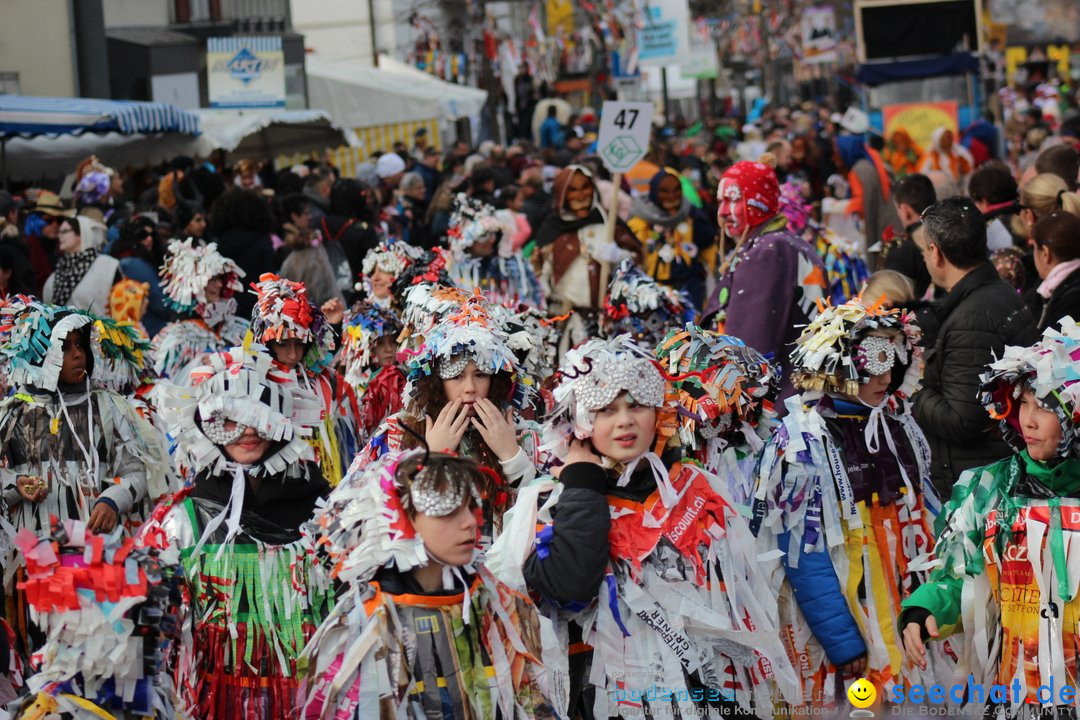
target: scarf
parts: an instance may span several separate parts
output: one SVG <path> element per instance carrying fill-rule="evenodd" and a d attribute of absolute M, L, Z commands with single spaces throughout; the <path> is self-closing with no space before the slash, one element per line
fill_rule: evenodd
<path fill-rule="evenodd" d="M 75 253 L 62 254 L 58 261 L 54 276 L 54 282 L 53 303 L 57 305 L 67 305 L 75 288 L 86 274 L 98 255 L 97 247 L 92 247 Z"/>
<path fill-rule="evenodd" d="M 684 197 L 678 211 L 672 215 L 668 214 L 650 200 L 639 198 L 634 200 L 633 205 L 632 216 L 644 219 L 650 226 L 659 226 L 669 230 L 688 218 L 690 213 L 690 204 L 688 199 Z"/>
<path fill-rule="evenodd" d="M 1060 284 L 1077 269 L 1080 268 L 1080 258 L 1060 263 L 1052 268 L 1045 279 L 1037 289 L 1038 294 L 1045 299 L 1049 299 Z"/>

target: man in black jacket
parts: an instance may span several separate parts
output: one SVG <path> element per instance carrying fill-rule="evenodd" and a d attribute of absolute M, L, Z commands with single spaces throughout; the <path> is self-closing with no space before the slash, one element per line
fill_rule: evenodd
<path fill-rule="evenodd" d="M 940 327 L 932 344 L 926 348 L 923 388 L 914 398 L 914 416 L 927 437 L 932 451 L 931 478 L 943 499 L 949 497 L 953 483 L 964 470 L 988 464 L 1010 454 L 1010 450 L 996 432 L 996 423 L 989 417 L 978 398 L 979 376 L 993 359 L 1001 355 L 1005 345 L 1026 346 L 1038 340 L 1035 321 L 1013 288 L 998 276 L 994 266 L 987 260 L 986 222 L 978 208 L 967 198 L 950 198 L 934 204 L 922 214 L 925 235 L 916 236 L 931 280 L 948 294 L 931 306 Z"/>

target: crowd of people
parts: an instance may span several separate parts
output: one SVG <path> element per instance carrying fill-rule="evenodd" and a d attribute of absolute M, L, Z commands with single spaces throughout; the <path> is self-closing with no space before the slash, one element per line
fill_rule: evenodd
<path fill-rule="evenodd" d="M 43 188 L 0 194 L 0 468 L 4 608 L 0 639 L 0 703 L 11 718 L 449 718 L 774 717 L 847 707 L 847 687 L 864 678 L 885 704 L 916 684 L 1009 686 L 1009 694 L 963 698 L 995 717 L 1075 716 L 1074 703 L 1039 687 L 1077 681 L 1080 463 L 1080 157 L 1070 114 L 1025 153 L 973 130 L 940 129 L 926 154 L 905 134 L 876 138 L 857 109 L 840 115 L 812 105 L 769 109 L 744 127 L 726 119 L 659 128 L 647 157 L 616 185 L 592 151 L 598 117 L 586 109 L 564 124 L 549 112 L 537 140 L 436 150 L 419 131 L 415 145 L 375 156 L 351 179 L 319 160 L 282 170 L 243 160 L 230 168 L 181 157 L 151 173 L 121 175 L 92 157 L 77 168 L 69 200 Z"/>

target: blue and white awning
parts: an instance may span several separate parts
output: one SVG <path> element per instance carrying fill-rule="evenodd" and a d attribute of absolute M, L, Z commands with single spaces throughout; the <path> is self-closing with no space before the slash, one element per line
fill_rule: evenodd
<path fill-rule="evenodd" d="M 146 134 L 170 132 L 197 136 L 201 130 L 198 115 L 166 103 L 109 100 L 99 99 L 0 95 L 0 138 L 67 135 L 71 134 L 117 132 L 124 134 Z"/>

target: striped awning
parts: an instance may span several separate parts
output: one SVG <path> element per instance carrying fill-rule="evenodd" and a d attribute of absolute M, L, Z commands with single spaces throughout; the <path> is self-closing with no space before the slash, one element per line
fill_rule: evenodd
<path fill-rule="evenodd" d="M 199 119 L 196 114 L 166 103 L 107 100 L 101 99 L 0 95 L 0 137 L 27 137 L 67 135 L 71 134 L 117 132 L 124 134 L 147 134 L 169 132 L 198 136 L 200 130 Z"/>

